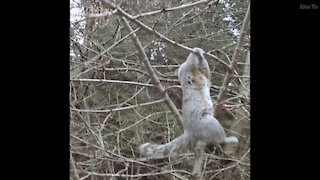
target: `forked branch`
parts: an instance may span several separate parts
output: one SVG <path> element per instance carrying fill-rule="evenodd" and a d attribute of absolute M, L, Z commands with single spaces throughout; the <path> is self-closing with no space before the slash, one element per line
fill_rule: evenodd
<path fill-rule="evenodd" d="M 107 5 L 113 9 L 115 9 L 117 10 L 117 14 L 124 17 L 137 25 L 141 28 L 161 39 L 166 42 L 174 46 L 181 48 L 190 52 L 193 52 L 193 48 L 188 47 L 184 45 L 178 43 L 170 39 L 146 25 L 137 19 L 133 16 L 129 14 L 119 7 L 112 3 L 106 0 L 103 0 Z M 229 68 L 229 65 L 225 62 L 216 56 L 209 53 L 204 53 L 207 55 L 215 59 L 227 68 Z"/>
<path fill-rule="evenodd" d="M 217 99 L 217 104 L 214 108 L 214 112 L 215 116 L 219 113 L 220 106 L 222 102 L 225 97 L 226 92 L 229 83 L 230 83 L 234 70 L 236 64 L 239 59 L 240 54 L 240 50 L 243 45 L 244 41 L 244 38 L 248 29 L 250 20 L 250 4 L 249 4 L 244 20 L 241 30 L 241 33 L 234 52 L 231 62 L 230 66 L 227 72 L 220 90 Z"/>
<path fill-rule="evenodd" d="M 140 42 L 135 33 L 132 33 L 133 31 L 127 20 L 123 15 L 122 18 L 122 19 L 124 26 L 131 35 L 132 40 L 133 40 L 135 45 L 139 52 L 142 57 L 141 60 L 144 64 L 148 73 L 149 73 L 150 77 L 151 78 L 154 85 L 158 90 L 168 106 L 170 110 L 175 116 L 178 121 L 178 123 L 182 130 L 183 130 L 183 121 L 181 116 L 178 110 L 174 104 L 165 90 L 165 89 L 160 82 L 160 81 L 154 70 L 151 65 L 145 52 L 144 51 L 142 46 Z"/>

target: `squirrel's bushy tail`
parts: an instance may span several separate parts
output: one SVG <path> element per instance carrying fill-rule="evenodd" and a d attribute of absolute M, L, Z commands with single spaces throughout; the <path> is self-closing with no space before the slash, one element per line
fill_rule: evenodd
<path fill-rule="evenodd" d="M 140 144 L 139 151 L 140 149 L 140 154 L 147 157 L 154 157 L 152 158 L 162 157 L 171 156 L 175 154 L 179 154 L 182 151 L 186 149 L 187 149 L 189 141 L 188 143 L 188 139 L 187 136 L 184 132 L 184 134 L 169 142 L 169 143 L 158 145 L 160 144 L 145 143 L 141 145 Z"/>

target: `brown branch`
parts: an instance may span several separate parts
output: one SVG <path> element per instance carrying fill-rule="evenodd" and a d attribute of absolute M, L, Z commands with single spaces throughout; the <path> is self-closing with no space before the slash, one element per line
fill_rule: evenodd
<path fill-rule="evenodd" d="M 158 38 L 159 38 L 168 43 L 188 51 L 193 53 L 193 49 L 178 43 L 166 37 L 160 33 L 154 30 L 150 27 L 146 25 L 140 21 L 136 19 L 135 18 L 135 17 L 127 13 L 122 9 L 114 4 L 106 0 L 102 0 L 109 5 L 111 8 L 116 9 L 118 14 L 125 17 L 131 21 L 136 24 L 143 29 L 154 35 Z M 227 68 L 229 68 L 229 65 L 219 58 L 209 53 L 205 53 L 206 55 L 211 57 L 215 59 L 220 63 L 224 65 Z"/>
<path fill-rule="evenodd" d="M 169 12 L 182 9 L 186 8 L 190 8 L 194 6 L 196 6 L 202 4 L 207 4 L 211 1 L 213 0 L 200 0 L 202 1 L 198 1 L 191 3 L 190 2 L 176 7 L 168 8 L 163 8 L 163 9 L 150 12 L 143 13 L 132 17 L 135 19 L 145 16 L 155 15 L 156 14 Z"/>
<path fill-rule="evenodd" d="M 145 53 L 141 44 L 135 33 L 132 33 L 131 37 L 134 42 L 135 45 L 139 52 L 142 56 L 141 60 L 144 64 L 148 73 L 150 76 L 154 85 L 158 90 L 160 93 L 162 98 L 164 99 L 170 110 L 175 116 L 178 121 L 179 126 L 183 129 L 183 121 L 181 116 L 178 110 L 172 101 L 169 96 L 166 92 L 155 72 L 150 63 L 146 54 Z M 130 34 L 133 31 L 131 27 L 125 17 L 122 17 L 122 20 L 125 27 Z"/>
<path fill-rule="evenodd" d="M 198 180 L 201 179 L 202 174 L 201 176 L 202 163 L 204 151 L 204 145 L 206 144 L 202 144 L 200 141 L 196 146 L 194 150 L 194 159 L 195 157 L 193 169 L 192 175 L 193 173 L 193 178 L 194 180 Z"/>
<path fill-rule="evenodd" d="M 219 113 L 219 108 L 225 96 L 228 85 L 231 80 L 234 71 L 235 65 L 236 65 L 240 55 L 240 48 L 242 47 L 244 40 L 245 35 L 249 26 L 250 18 L 250 4 L 249 4 L 244 20 L 244 22 L 241 29 L 241 33 L 234 52 L 231 62 L 230 67 L 229 67 L 225 77 L 219 93 L 217 99 L 217 104 L 214 108 L 214 112 L 215 116 Z"/>
<path fill-rule="evenodd" d="M 177 10 L 185 9 L 186 8 L 190 8 L 194 6 L 196 6 L 202 4 L 210 4 L 214 1 L 212 0 L 202 0 L 194 2 L 189 2 L 185 4 L 175 7 L 169 8 L 165 8 L 158 10 L 153 11 L 139 14 L 140 15 L 133 16 L 134 19 L 137 19 L 141 17 L 154 15 L 156 14 L 169 12 Z M 88 14 L 87 17 L 90 18 L 95 18 L 108 17 L 114 14 L 116 14 L 117 10 L 114 10 L 110 12 L 109 11 L 101 13 L 92 14 Z M 81 21 L 86 19 L 81 19 L 83 20 L 78 20 Z"/>
<path fill-rule="evenodd" d="M 91 18 L 98 18 L 107 17 L 107 18 L 115 14 L 116 14 L 117 10 L 114 10 L 110 12 L 109 11 L 101 13 L 87 14 L 83 14 L 81 15 L 85 17 L 84 18 L 76 21 L 75 22 L 71 22 L 72 24 L 76 24 L 82 21 L 87 20 Z"/>
<path fill-rule="evenodd" d="M 245 116 L 246 112 L 247 112 L 245 107 L 242 107 L 236 111 L 235 116 L 237 120 L 232 125 L 230 129 L 230 131 L 236 132 L 238 137 L 241 136 L 241 133 L 245 127 L 246 126 L 246 122 L 243 120 L 250 117 L 248 117 Z M 243 87 L 240 88 L 240 93 L 247 97 L 249 96 L 250 91 L 247 90 L 251 88 L 250 87 L 249 79 L 248 79 L 246 80 L 245 80 L 243 84 L 244 84 Z M 234 155 L 238 147 L 239 146 L 226 146 L 225 151 L 226 154 L 230 155 Z M 250 69 L 248 66 L 244 66 L 243 70 L 244 74 L 250 77 Z M 250 63 L 250 51 L 247 52 L 246 63 Z M 237 104 L 240 105 L 242 104 Z M 239 133 L 240 135 L 238 135 Z"/>
<path fill-rule="evenodd" d="M 114 15 L 112 14 L 116 14 L 117 10 L 114 10 L 110 12 L 109 11 L 101 13 L 89 14 L 86 16 L 89 18 L 95 18 L 108 17 Z"/>
<path fill-rule="evenodd" d="M 123 41 L 132 34 L 129 33 L 118 41 L 116 42 L 112 45 L 106 49 L 101 52 L 97 52 L 90 49 L 88 50 L 90 50 L 95 53 L 97 54 L 97 55 L 89 59 L 86 63 L 87 64 L 91 62 L 94 62 L 100 58 L 101 56 L 109 58 L 105 55 L 110 49 L 111 49 L 116 46 Z M 90 68 L 89 68 L 82 72 L 76 75 L 71 77 L 72 78 L 76 78 L 92 70 L 94 68 L 92 67 Z M 139 30 L 141 28 L 138 28 L 136 29 L 131 33 L 133 33 Z M 74 42 L 79 43 L 77 42 L 71 38 Z M 89 48 L 85 47 L 87 49 Z M 102 66 L 101 64 L 100 66 Z"/>
<path fill-rule="evenodd" d="M 161 172 L 157 172 L 141 174 L 131 174 L 133 175 L 125 174 L 118 174 L 102 173 L 92 172 L 84 170 L 78 170 L 79 172 L 88 173 L 88 174 L 103 177 L 121 177 L 126 178 L 124 177 L 135 178 L 149 176 L 154 176 L 166 174 L 170 174 L 178 172 L 188 174 L 190 175 L 191 173 L 187 171 L 183 170 L 166 170 Z"/>
<path fill-rule="evenodd" d="M 78 112 L 97 113 L 107 113 L 112 112 L 125 110 L 132 109 L 138 107 L 154 104 L 159 103 L 165 101 L 164 99 L 160 99 L 160 100 L 144 103 L 139 104 L 130 106 L 122 107 L 113 109 L 99 110 L 83 109 L 76 109 L 75 107 L 71 107 L 70 110 L 72 110 Z"/>
<path fill-rule="evenodd" d="M 166 113 L 170 111 L 161 111 L 163 112 L 158 112 L 151 114 L 147 115 L 149 116 L 144 117 L 141 119 L 130 125 L 119 130 L 115 132 L 106 134 L 105 136 L 109 136 L 121 133 L 122 132 L 133 127 L 134 126 L 135 126 L 141 122 L 145 120 L 150 118 L 152 116 L 157 115 L 162 113 Z"/>
<path fill-rule="evenodd" d="M 137 85 L 150 87 L 154 87 L 154 85 L 152 84 L 141 83 L 132 81 L 126 81 L 114 80 L 98 79 L 70 79 L 70 81 L 86 82 L 97 82 L 112 83 L 126 84 L 131 85 Z"/>
<path fill-rule="evenodd" d="M 140 29 L 141 28 L 138 28 L 136 29 L 122 38 L 120 40 L 116 42 L 112 45 L 100 53 L 95 56 L 89 60 L 89 61 L 93 62 L 97 60 L 98 58 L 106 53 L 111 49 L 116 46 L 127 38 L 133 33 L 134 33 Z"/>
<path fill-rule="evenodd" d="M 155 166 L 141 162 L 140 161 L 142 160 L 137 160 L 123 156 L 117 154 L 112 151 L 109 151 L 107 148 L 105 149 L 101 147 L 88 142 L 88 141 L 82 139 L 70 133 L 69 135 L 75 139 L 85 144 L 100 150 L 105 151 L 111 155 L 117 158 L 115 159 L 117 160 L 113 160 L 119 162 L 124 162 L 137 163 L 137 164 L 149 167 L 155 167 Z M 145 157 L 144 159 L 146 159 Z M 110 160 L 109 158 L 108 160 Z"/>
<path fill-rule="evenodd" d="M 90 124 L 90 122 L 87 122 L 84 118 L 79 112 L 80 111 L 76 111 L 77 116 L 84 122 L 85 126 L 85 127 L 91 134 L 97 142 L 98 145 L 99 143 L 99 141 L 95 133 L 91 127 Z M 69 105 L 73 107 L 70 108 L 75 109 L 76 109 L 74 105 L 72 104 Z"/>
<path fill-rule="evenodd" d="M 76 180 L 79 180 L 80 179 L 78 174 L 77 171 L 75 164 L 75 162 L 72 155 L 72 153 L 70 150 L 70 160 L 72 169 L 74 172 L 74 173 Z"/>

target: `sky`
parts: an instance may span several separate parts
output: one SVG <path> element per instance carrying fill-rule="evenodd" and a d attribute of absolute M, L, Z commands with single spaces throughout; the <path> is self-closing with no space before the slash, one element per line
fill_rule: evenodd
<path fill-rule="evenodd" d="M 70 26 L 73 27 L 73 23 L 82 19 L 81 13 L 82 15 L 82 9 L 80 8 L 78 8 L 81 0 L 70 0 Z M 79 44 L 83 44 L 84 40 L 81 33 L 77 33 L 76 31 L 74 33 L 78 34 L 76 35 L 77 41 Z M 69 55 L 74 57 L 75 55 L 74 51 L 73 53 L 73 48 L 70 48 L 70 52 Z M 81 21 L 80 24 L 80 26 L 84 26 L 85 25 L 85 21 Z M 72 28 L 74 29 L 76 30 L 76 28 Z"/>
<path fill-rule="evenodd" d="M 76 7 L 78 6 L 77 3 L 80 4 L 80 0 L 70 0 L 70 22 L 72 23 L 81 19 L 81 16 L 82 10 L 79 8 Z"/>

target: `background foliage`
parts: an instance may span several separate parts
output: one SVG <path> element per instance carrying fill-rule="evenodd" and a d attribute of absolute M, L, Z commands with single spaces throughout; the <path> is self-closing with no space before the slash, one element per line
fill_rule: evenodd
<path fill-rule="evenodd" d="M 107 17 L 89 18 L 88 14 L 99 14 L 109 11 L 100 0 L 70 0 L 70 7 L 70 158 L 70 179 L 189 179 L 193 164 L 193 154 L 188 152 L 177 157 L 167 159 L 148 160 L 140 156 L 137 147 L 141 144 L 147 142 L 166 143 L 179 136 L 182 132 L 173 116 L 166 105 L 161 99 L 159 92 L 153 87 L 149 75 L 146 71 L 137 50 L 123 25 L 119 16 L 115 14 Z M 199 47 L 215 55 L 229 64 L 239 37 L 242 23 L 249 4 L 249 0 L 221 0 L 211 5 L 203 4 L 170 12 L 140 17 L 140 21 L 177 43 L 182 44 L 190 48 Z M 203 179 L 250 179 L 250 99 L 248 82 L 250 74 L 247 72 L 250 41 L 250 30 L 246 36 L 235 70 L 237 73 L 229 84 L 227 94 L 222 106 L 222 113 L 216 116 L 225 129 L 227 134 L 238 136 L 240 143 L 229 156 L 218 152 L 212 147 L 207 147 L 204 160 L 203 173 Z M 185 50 L 171 45 L 144 30 L 138 29 L 136 33 L 159 79 L 177 108 L 181 110 L 181 91 L 177 77 L 177 70 L 190 53 Z M 182 5 L 192 1 L 184 0 L 165 1 L 155 0 L 116 0 L 117 4 L 128 13 L 134 16 L 144 13 Z M 212 99 L 216 100 L 226 73 L 226 69 L 214 59 L 207 57 L 211 71 L 212 82 L 211 95 Z M 136 24 L 129 23 L 134 30 L 139 28 Z M 171 173 L 155 174 L 169 169 Z M 118 174 L 123 177 L 111 177 Z"/>

